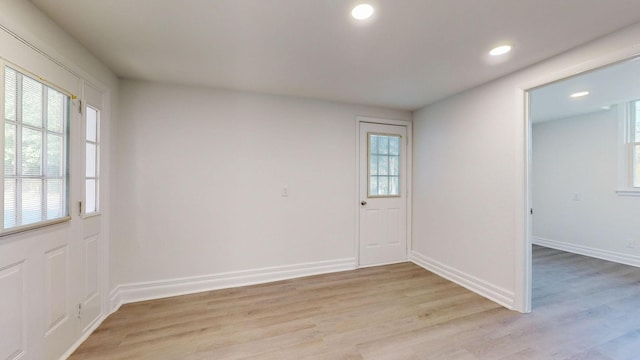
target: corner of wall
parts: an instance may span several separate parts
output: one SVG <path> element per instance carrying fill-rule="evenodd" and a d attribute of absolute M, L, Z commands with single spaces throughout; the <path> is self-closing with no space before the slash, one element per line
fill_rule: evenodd
<path fill-rule="evenodd" d="M 515 296 L 513 292 L 487 282 L 472 275 L 446 265 L 439 262 L 415 251 L 411 251 L 409 258 L 410 261 L 421 267 L 470 290 L 509 309 L 514 310 L 514 300 Z"/>

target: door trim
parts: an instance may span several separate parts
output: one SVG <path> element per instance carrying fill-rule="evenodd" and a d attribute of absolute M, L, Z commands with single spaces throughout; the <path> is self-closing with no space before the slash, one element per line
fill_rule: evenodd
<path fill-rule="evenodd" d="M 355 239 L 354 243 L 355 259 L 356 268 L 360 268 L 360 200 L 360 140 L 360 127 L 361 123 L 368 123 L 386 125 L 406 126 L 407 131 L 406 158 L 406 174 L 407 180 L 406 191 L 407 189 L 406 200 L 407 205 L 406 214 L 406 261 L 408 261 L 408 257 L 412 249 L 412 154 L 412 120 L 402 120 L 379 118 L 364 116 L 356 116 L 355 119 L 355 179 L 355 196 L 354 200 L 355 216 Z"/>
<path fill-rule="evenodd" d="M 548 72 L 538 78 L 523 81 L 516 85 L 515 90 L 516 97 L 515 101 L 518 112 L 518 125 L 516 129 L 516 138 L 521 139 L 514 152 L 518 155 L 516 159 L 517 177 L 516 204 L 515 263 L 515 285 L 513 310 L 525 313 L 532 312 L 532 220 L 530 210 L 533 206 L 532 191 L 532 134 L 532 125 L 529 115 L 529 92 L 534 89 L 554 82 L 639 56 L 640 56 L 640 45 L 633 45 L 621 48 L 619 51 L 607 52 L 605 56 L 589 57 L 584 61 L 554 72 Z"/>

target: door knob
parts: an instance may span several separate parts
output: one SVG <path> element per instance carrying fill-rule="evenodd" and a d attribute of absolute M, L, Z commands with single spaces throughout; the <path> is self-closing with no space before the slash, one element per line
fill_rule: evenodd
<path fill-rule="evenodd" d="M 367 202 L 365 201 L 361 201 L 361 205 L 363 206 L 367 205 Z"/>

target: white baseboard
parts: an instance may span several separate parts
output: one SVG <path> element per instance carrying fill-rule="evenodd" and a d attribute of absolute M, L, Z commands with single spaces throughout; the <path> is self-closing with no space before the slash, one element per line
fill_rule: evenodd
<path fill-rule="evenodd" d="M 119 291 L 119 287 L 116 287 L 110 291 L 109 299 L 110 313 L 114 313 L 115 312 L 121 307 L 123 303 L 122 303 Z"/>
<path fill-rule="evenodd" d="M 82 335 L 60 358 L 60 360 L 65 360 L 69 358 L 80 346 L 84 342 L 102 323 L 107 317 L 108 315 L 103 314 L 95 321 L 93 323 Z"/>
<path fill-rule="evenodd" d="M 640 267 L 640 256 L 633 255 L 604 250 L 586 246 L 567 243 L 539 237 L 532 236 L 532 242 L 533 244 L 555 249 L 591 257 L 632 266 Z"/>
<path fill-rule="evenodd" d="M 129 303 L 208 291 L 270 282 L 313 275 L 352 270 L 356 268 L 356 260 L 352 258 L 344 259 L 273 267 L 200 276 L 140 283 L 126 284 L 119 286 L 111 292 L 110 297 L 112 312 L 116 311 L 121 305 Z"/>
<path fill-rule="evenodd" d="M 505 307 L 513 310 L 515 293 L 489 283 L 474 276 L 453 268 L 414 251 L 412 251 L 409 260 L 418 265 L 438 275 L 462 286 Z"/>

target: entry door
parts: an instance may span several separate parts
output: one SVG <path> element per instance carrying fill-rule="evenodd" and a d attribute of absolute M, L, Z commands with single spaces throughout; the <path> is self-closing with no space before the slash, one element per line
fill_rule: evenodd
<path fill-rule="evenodd" d="M 361 122 L 359 126 L 359 131 L 360 161 L 359 159 L 360 183 L 359 187 L 360 199 L 359 266 L 370 266 L 405 261 L 407 257 L 407 140 L 407 126 L 377 124 Z"/>
<path fill-rule="evenodd" d="M 73 165 L 78 161 L 77 143 L 72 135 L 77 133 L 80 116 L 77 100 L 70 100 L 68 111 L 69 130 L 68 145 L 69 152 L 68 157 L 70 176 L 69 181 L 66 185 L 69 193 L 69 213 L 71 221 L 34 231 L 32 239 L 19 239 L 25 235 L 16 235 L 18 242 L 26 242 L 30 248 L 19 268 L 25 265 L 26 275 L 33 270 L 34 279 L 43 279 L 43 284 L 32 280 L 26 286 L 26 297 L 34 300 L 23 303 L 28 312 L 34 313 L 44 327 L 43 337 L 35 332 L 25 330 L 26 340 L 26 356 L 22 357 L 18 354 L 10 355 L 6 359 L 28 358 L 41 359 L 58 358 L 76 341 L 80 322 L 78 314 L 78 297 L 79 291 L 78 282 L 80 266 L 80 223 L 75 215 L 73 205 L 77 201 L 80 190 L 77 180 L 78 173 Z M 50 102 L 60 95 L 47 91 L 36 102 L 45 104 L 47 119 L 52 119 L 50 110 L 64 112 L 64 107 L 56 108 L 65 102 Z M 35 346 L 41 340 L 43 345 L 42 353 L 38 353 Z M 44 135 L 48 142 L 55 139 L 55 133 Z M 56 199 L 55 195 L 48 193 L 47 200 Z M 43 258 L 41 263 L 38 258 L 30 257 L 36 253 Z M 0 349 L 5 339 L 0 336 Z M 0 298 L 6 294 L 0 288 Z M 24 94 L 29 90 L 23 87 Z M 37 326 L 33 329 L 41 329 Z"/>
<path fill-rule="evenodd" d="M 81 296 L 81 329 L 83 333 L 89 330 L 103 314 L 104 292 L 105 245 L 103 244 L 102 233 L 103 220 L 101 211 L 102 205 L 100 201 L 101 187 L 100 177 L 101 153 L 101 123 L 100 119 L 102 108 L 102 93 L 97 89 L 85 83 L 84 89 L 82 142 L 84 157 L 83 162 L 85 170 L 83 174 L 83 197 L 81 205 L 82 229 L 82 251 L 81 255 L 82 263 Z"/>

